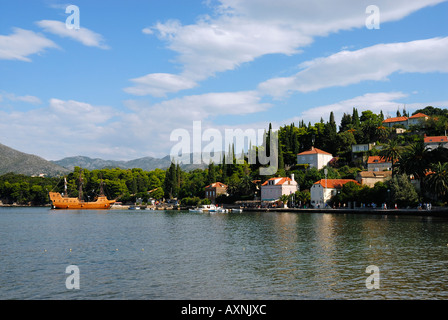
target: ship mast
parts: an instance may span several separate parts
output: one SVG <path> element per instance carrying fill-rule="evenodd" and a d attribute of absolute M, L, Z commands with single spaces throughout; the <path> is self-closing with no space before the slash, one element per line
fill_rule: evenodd
<path fill-rule="evenodd" d="M 83 192 L 82 187 L 83 183 L 82 174 L 80 171 L 79 182 L 79 193 L 78 197 L 79 201 L 82 201 L 83 197 Z"/>
<path fill-rule="evenodd" d="M 67 182 L 66 177 L 64 177 L 64 197 L 68 197 Z"/>
<path fill-rule="evenodd" d="M 101 177 L 100 188 L 100 195 L 98 196 L 102 196 L 101 197 L 105 195 L 104 193 L 103 182 L 102 178 Z"/>

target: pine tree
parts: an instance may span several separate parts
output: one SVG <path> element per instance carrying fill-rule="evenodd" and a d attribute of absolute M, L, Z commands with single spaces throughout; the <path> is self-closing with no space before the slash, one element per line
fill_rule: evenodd
<path fill-rule="evenodd" d="M 175 166 L 174 161 L 173 159 L 169 168 L 166 172 L 165 180 L 164 184 L 165 198 L 171 198 L 177 195 L 177 183 L 176 164 Z"/>
<path fill-rule="evenodd" d="M 349 130 L 353 125 L 352 116 L 349 114 L 344 113 L 344 114 L 342 117 L 340 125 L 340 129 L 339 132 L 343 132 Z"/>
<path fill-rule="evenodd" d="M 352 121 L 353 126 L 355 130 L 359 130 L 360 126 L 360 118 L 359 120 L 358 110 L 355 108 L 353 108 Z"/>
<path fill-rule="evenodd" d="M 213 162 L 211 161 L 208 167 L 208 172 L 207 183 L 208 185 L 213 183 L 216 182 L 216 177 L 215 166 Z"/>

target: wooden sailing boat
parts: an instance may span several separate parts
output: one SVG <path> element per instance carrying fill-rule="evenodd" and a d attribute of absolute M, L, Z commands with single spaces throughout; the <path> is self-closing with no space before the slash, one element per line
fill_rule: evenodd
<path fill-rule="evenodd" d="M 67 182 L 65 177 L 64 180 L 64 195 L 62 195 L 58 192 L 49 192 L 49 196 L 52 203 L 52 208 L 55 209 L 110 209 L 111 204 L 115 203 L 115 200 L 108 200 L 104 193 L 103 187 L 103 183 L 101 180 L 100 189 L 100 195 L 92 202 L 85 202 L 83 199 L 83 193 L 82 189 L 83 181 L 80 174 L 79 193 L 78 198 L 72 198 L 68 197 L 67 188 Z"/>

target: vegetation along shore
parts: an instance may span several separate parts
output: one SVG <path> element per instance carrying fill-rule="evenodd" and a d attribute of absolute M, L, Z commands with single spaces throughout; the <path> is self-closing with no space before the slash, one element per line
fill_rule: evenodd
<path fill-rule="evenodd" d="M 64 179 L 66 177 L 69 197 L 78 197 L 78 182 L 82 176 L 84 201 L 94 200 L 103 181 L 106 196 L 123 204 L 154 205 L 158 203 L 175 203 L 179 206 L 190 207 L 205 205 L 212 203 L 244 207 L 248 210 L 263 210 L 276 208 L 333 210 L 355 208 L 365 211 L 382 208 L 417 211 L 417 207 L 431 204 L 432 211 L 446 208 L 448 199 L 448 144 L 443 139 L 448 128 L 448 110 L 428 106 L 411 114 L 407 113 L 405 109 L 397 111 L 396 117 L 385 118 L 382 112 L 376 114 L 368 110 L 359 113 L 356 107 L 351 114 L 344 114 L 339 125 L 335 123 L 332 112 L 327 120 L 313 124 L 302 121 L 279 127 L 278 170 L 273 176 L 259 176 L 259 169 L 262 164 L 248 164 L 248 152 L 265 147 L 269 155 L 269 138 L 271 126 L 266 130 L 266 143 L 246 151 L 244 163 L 237 163 L 235 153 L 241 153 L 230 146 L 220 164 L 210 163 L 205 169 L 184 170 L 178 163 L 171 163 L 170 167 L 146 171 L 140 168 L 127 169 L 109 168 L 90 170 L 78 167 L 64 175 L 52 177 L 7 173 L 0 176 L 0 205 L 27 205 L 40 206 L 49 205 L 48 193 L 52 191 L 64 193 Z M 290 176 L 297 184 L 297 191 L 280 194 L 277 198 L 265 199 L 262 191 L 269 181 L 291 181 Z M 312 154 L 311 150 L 321 150 L 332 157 L 322 167 L 301 161 L 300 154 Z M 313 186 L 320 183 L 324 189 L 322 202 L 313 199 Z M 218 183 L 223 191 L 212 194 L 211 189 Z M 329 181 L 345 181 L 333 187 L 329 190 Z M 228 164 L 224 157 L 233 157 L 233 164 Z M 325 194 L 326 186 L 329 191 Z M 427 137 L 434 137 L 433 141 Z"/>

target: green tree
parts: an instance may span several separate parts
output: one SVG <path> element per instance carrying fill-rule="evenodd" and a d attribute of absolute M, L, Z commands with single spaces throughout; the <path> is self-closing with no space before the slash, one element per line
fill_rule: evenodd
<path fill-rule="evenodd" d="M 442 200 L 446 201 L 448 194 L 448 162 L 442 163 L 438 162 L 438 163 L 431 165 L 431 173 L 427 177 L 427 184 L 431 192 L 435 195 L 437 200 Z"/>
<path fill-rule="evenodd" d="M 392 177 L 395 173 L 395 168 L 397 163 L 400 159 L 403 151 L 403 147 L 399 145 L 397 140 L 388 140 L 390 141 L 386 144 L 382 146 L 384 147 L 380 150 L 379 155 L 388 161 L 392 162 Z"/>
<path fill-rule="evenodd" d="M 352 116 L 349 114 L 344 113 L 341 119 L 341 121 L 339 131 L 340 132 L 342 133 L 343 132 L 353 128 L 353 125 Z"/>
<path fill-rule="evenodd" d="M 400 171 L 409 175 L 413 175 L 415 179 L 418 179 L 420 184 L 420 191 L 422 192 L 424 189 L 424 179 L 427 172 L 430 167 L 430 162 L 429 164 L 430 156 L 429 151 L 422 140 L 411 144 L 406 150 L 402 156 L 400 162 Z"/>
<path fill-rule="evenodd" d="M 394 203 L 401 207 L 411 206 L 415 206 L 418 202 L 418 195 L 415 189 L 410 180 L 406 174 L 400 174 L 393 177 L 390 182 L 390 188 L 392 195 L 392 199 Z"/>
<path fill-rule="evenodd" d="M 163 188 L 165 192 L 165 198 L 172 198 L 177 196 L 178 189 L 177 186 L 177 173 L 176 166 L 173 161 L 171 164 L 168 170 L 167 171 Z"/>

